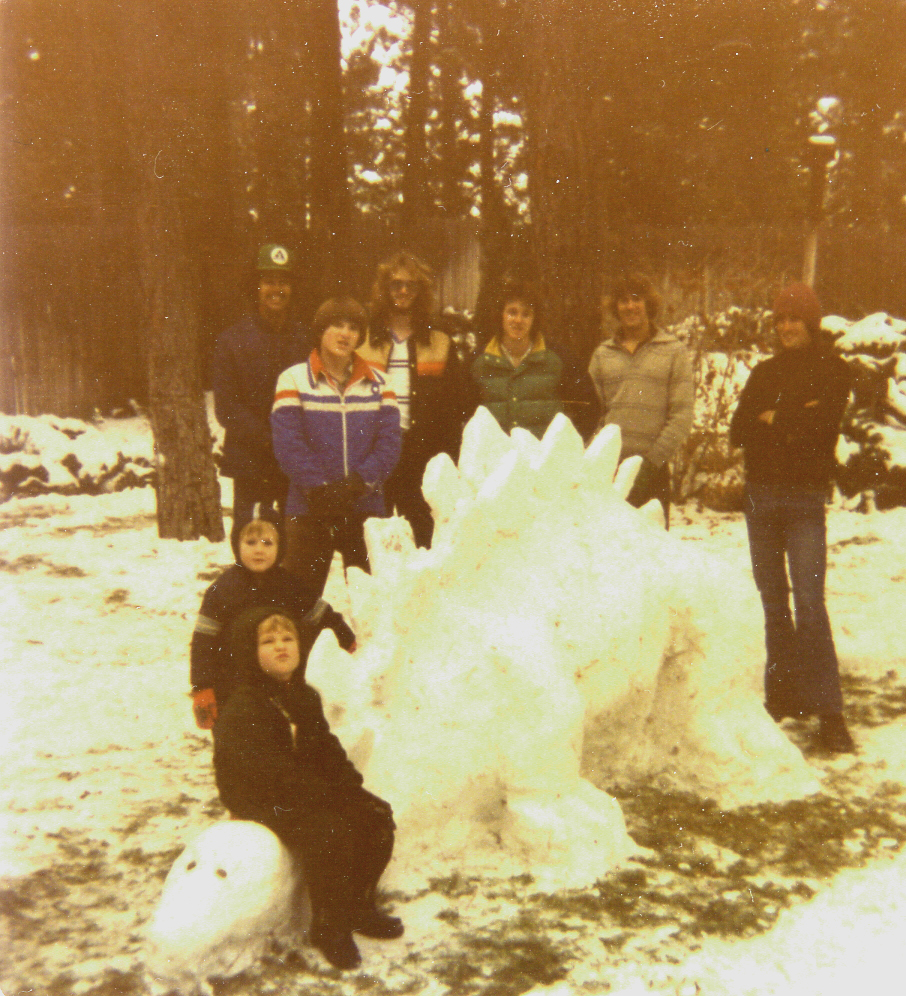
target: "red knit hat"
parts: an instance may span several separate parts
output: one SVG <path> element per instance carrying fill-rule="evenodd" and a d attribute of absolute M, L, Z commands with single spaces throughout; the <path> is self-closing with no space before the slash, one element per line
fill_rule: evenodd
<path fill-rule="evenodd" d="M 820 303 L 813 290 L 806 284 L 799 282 L 794 282 L 785 287 L 777 294 L 773 306 L 773 312 L 775 320 L 781 315 L 800 320 L 805 324 L 811 335 L 816 335 L 820 330 L 822 311 Z"/>

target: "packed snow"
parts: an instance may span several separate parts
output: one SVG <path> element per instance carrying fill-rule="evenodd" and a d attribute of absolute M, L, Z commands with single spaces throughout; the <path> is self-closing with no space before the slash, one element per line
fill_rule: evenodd
<path fill-rule="evenodd" d="M 860 753 L 827 760 L 809 751 L 809 724 L 786 721 L 781 731 L 802 753 L 821 792 L 796 800 L 726 810 L 629 772 L 608 787 L 621 806 L 635 851 L 589 886 L 563 888 L 505 868 L 457 873 L 427 849 L 421 853 L 421 886 L 390 882 L 389 903 L 408 926 L 401 942 L 362 942 L 364 964 L 359 972 L 340 976 L 308 948 L 272 947 L 225 992 L 524 993 L 836 994 L 859 985 L 873 992 L 893 991 L 901 928 L 906 919 L 906 866 L 899 851 L 906 836 L 906 630 L 900 625 L 905 579 L 900 548 L 906 509 L 857 513 L 836 502 L 830 510 L 828 601 L 845 679 L 845 702 Z M 227 543 L 161 541 L 155 534 L 153 490 L 146 488 L 111 493 L 17 497 L 0 507 L 3 526 L 3 712 L 0 725 L 5 760 L 0 857 L 4 921 L 0 981 L 3 994 L 161 993 L 148 963 L 147 932 L 165 877 L 185 845 L 224 817 L 212 782 L 209 736 L 193 727 L 188 690 L 187 647 L 201 592 L 230 560 Z M 723 644 L 747 643 L 760 622 L 753 589 L 736 602 L 734 585 L 751 585 L 743 518 L 684 507 L 673 513 L 670 538 L 648 568 L 653 576 L 698 561 L 725 564 L 711 597 Z M 357 598 L 335 570 L 327 597 L 348 613 Z M 763 797 L 789 798 L 779 771 L 764 776 Z M 128 450 L 147 444 L 147 426 L 136 420 Z M 736 737 L 735 719 L 725 715 L 724 734 Z M 510 628 L 525 617 L 514 603 Z M 722 705 L 714 705 L 715 731 L 721 726 Z M 421 635 L 431 655 L 434 633 Z M 625 608 L 635 590 L 627 578 Z"/>

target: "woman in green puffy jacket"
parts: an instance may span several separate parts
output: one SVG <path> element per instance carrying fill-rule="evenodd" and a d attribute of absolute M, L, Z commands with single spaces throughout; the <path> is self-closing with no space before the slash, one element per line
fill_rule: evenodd
<path fill-rule="evenodd" d="M 522 281 L 508 281 L 502 289 L 500 329 L 473 362 L 471 372 L 476 394 L 475 404 L 487 407 L 507 434 L 515 427 L 525 428 L 540 439 L 557 413 L 564 412 L 569 415 L 582 435 L 586 437 L 590 418 L 594 411 L 591 382 L 581 369 L 560 351 L 548 348 L 540 329 L 538 296 L 533 285 Z"/>

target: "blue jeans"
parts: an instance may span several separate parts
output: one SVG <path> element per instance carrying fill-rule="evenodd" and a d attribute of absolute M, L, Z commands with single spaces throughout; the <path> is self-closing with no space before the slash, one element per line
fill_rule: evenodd
<path fill-rule="evenodd" d="M 825 496 L 821 491 L 777 485 L 748 484 L 745 491 L 745 510 L 754 578 L 764 607 L 767 660 L 765 678 L 766 707 L 773 715 L 822 714 L 843 712 L 838 663 L 824 596 L 826 568 Z M 792 587 L 795 621 L 789 604 Z"/>

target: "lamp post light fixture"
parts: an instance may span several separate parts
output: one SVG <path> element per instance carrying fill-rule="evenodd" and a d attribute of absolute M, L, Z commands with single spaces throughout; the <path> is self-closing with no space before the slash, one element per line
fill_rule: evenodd
<path fill-rule="evenodd" d="M 810 171 L 810 187 L 807 214 L 807 230 L 805 240 L 802 281 L 812 288 L 815 281 L 819 230 L 824 216 L 824 202 L 828 167 L 835 161 L 837 154 L 837 143 L 834 136 L 826 134 L 814 134 L 809 137 L 806 149 L 805 162 Z"/>

